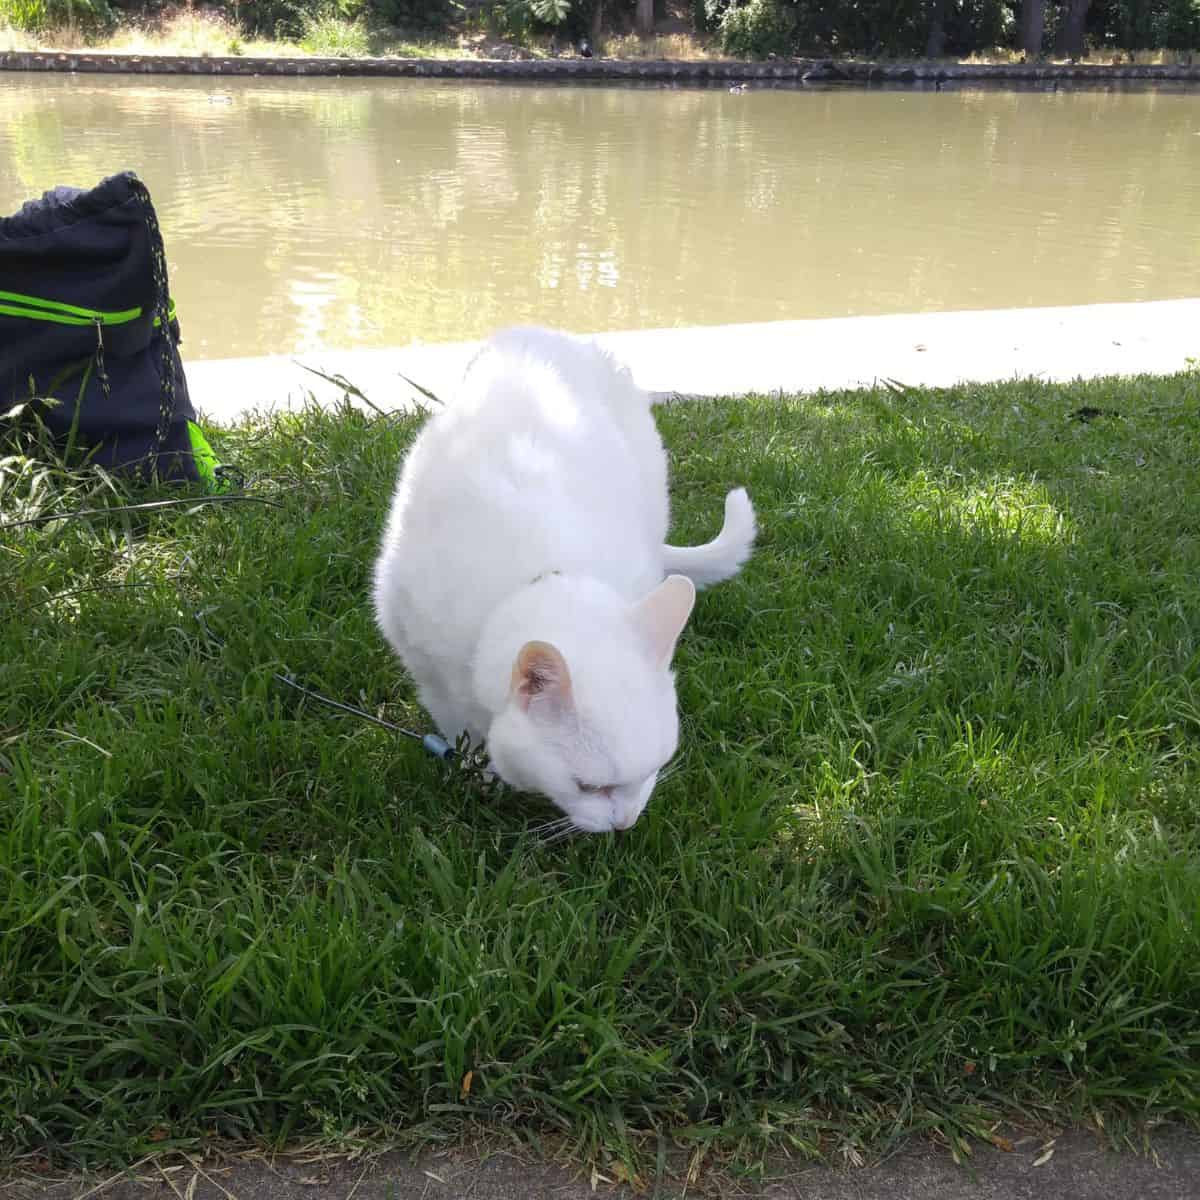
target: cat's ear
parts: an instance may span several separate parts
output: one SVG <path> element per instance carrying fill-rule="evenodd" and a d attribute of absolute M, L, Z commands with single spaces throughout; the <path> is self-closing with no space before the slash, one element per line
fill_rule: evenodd
<path fill-rule="evenodd" d="M 566 661 L 556 647 L 546 642 L 530 641 L 521 648 L 514 663 L 511 681 L 512 693 L 520 707 L 527 712 L 535 701 L 546 702 L 560 708 L 571 703 L 571 680 Z"/>
<path fill-rule="evenodd" d="M 671 575 L 633 608 L 632 613 L 634 624 L 640 630 L 648 644 L 657 666 L 666 667 L 670 662 L 678 639 L 691 613 L 695 600 L 695 586 L 689 578 L 679 575 Z"/>

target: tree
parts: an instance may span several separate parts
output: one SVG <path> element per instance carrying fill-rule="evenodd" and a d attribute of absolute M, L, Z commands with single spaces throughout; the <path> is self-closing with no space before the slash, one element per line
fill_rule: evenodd
<path fill-rule="evenodd" d="M 1022 0 L 1020 27 L 1020 46 L 1027 56 L 1036 57 L 1040 55 L 1044 33 L 1046 0 Z"/>
<path fill-rule="evenodd" d="M 1075 58 L 1082 56 L 1084 48 L 1084 27 L 1091 0 L 1066 0 L 1063 18 L 1059 26 L 1056 39 L 1056 50 L 1059 55 Z"/>
<path fill-rule="evenodd" d="M 945 22 L 945 10 L 946 0 L 931 0 L 929 8 L 929 29 L 925 49 L 925 55 L 929 58 L 940 58 L 945 52 L 946 39 Z"/>
<path fill-rule="evenodd" d="M 637 0 L 636 13 L 636 28 L 639 33 L 648 34 L 653 32 L 654 24 L 654 0 Z"/>

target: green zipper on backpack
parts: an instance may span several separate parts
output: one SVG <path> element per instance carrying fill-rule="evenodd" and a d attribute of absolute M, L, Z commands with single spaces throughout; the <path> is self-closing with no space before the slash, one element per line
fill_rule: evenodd
<path fill-rule="evenodd" d="M 143 309 L 139 307 L 112 312 L 107 312 L 43 299 L 22 294 L 0 291 L 0 315 L 12 316 L 74 326 L 120 326 L 139 319 L 143 314 Z M 168 301 L 168 316 L 172 321 L 176 317 L 174 299 Z M 160 320 L 156 317 L 154 323 L 157 328 Z"/>

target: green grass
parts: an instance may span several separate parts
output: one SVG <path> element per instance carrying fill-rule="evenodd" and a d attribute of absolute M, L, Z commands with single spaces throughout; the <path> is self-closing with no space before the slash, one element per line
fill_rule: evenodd
<path fill-rule="evenodd" d="M 363 20 L 348 20 L 329 9 L 317 13 L 306 14 L 303 19 L 304 31 L 300 41 L 301 49 L 310 54 L 326 57 L 364 57 L 370 55 L 372 50 L 370 34 Z"/>
<path fill-rule="evenodd" d="M 761 546 L 743 576 L 702 596 L 677 658 L 685 733 L 681 767 L 630 834 L 542 846 L 520 831 L 546 814 L 535 799 L 486 796 L 380 729 L 280 693 L 270 673 L 285 666 L 318 689 L 402 721 L 425 722 L 370 619 L 367 576 L 396 464 L 417 425 L 312 411 L 217 433 L 217 445 L 277 507 L 238 503 L 0 528 L 0 1156 L 48 1148 L 67 1161 L 97 1163 L 217 1139 L 452 1136 L 477 1122 L 576 1154 L 614 1153 L 643 1168 L 672 1142 L 753 1159 L 769 1148 L 851 1155 L 910 1131 L 935 1131 L 959 1147 L 997 1120 L 1194 1119 L 1200 1111 L 1200 491 L 1200 375 L 1161 380 L 859 392 L 672 406 L 659 415 L 673 458 L 677 539 L 711 537 L 726 487 L 748 483 L 761 514 Z M 97 477 L 39 468 L 15 454 L 0 465 L 0 523 L 122 500 Z M 1086 422 L 1068 416 L 1083 406 L 1117 411 Z"/>

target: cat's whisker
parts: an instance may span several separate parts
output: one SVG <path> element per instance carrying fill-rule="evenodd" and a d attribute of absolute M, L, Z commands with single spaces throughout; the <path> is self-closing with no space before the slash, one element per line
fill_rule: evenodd
<path fill-rule="evenodd" d="M 568 818 L 568 822 L 565 827 L 560 827 L 547 836 L 540 839 L 538 844 L 543 847 L 572 838 L 582 831 Z"/>
<path fill-rule="evenodd" d="M 564 816 L 549 820 L 517 830 L 504 831 L 498 835 L 503 839 L 518 839 L 531 836 L 537 838 L 563 829 L 572 824 L 571 818 Z"/>
<path fill-rule="evenodd" d="M 548 821 L 524 830 L 525 833 L 533 835 L 547 835 L 571 827 L 573 823 L 569 817 L 564 817 Z"/>

